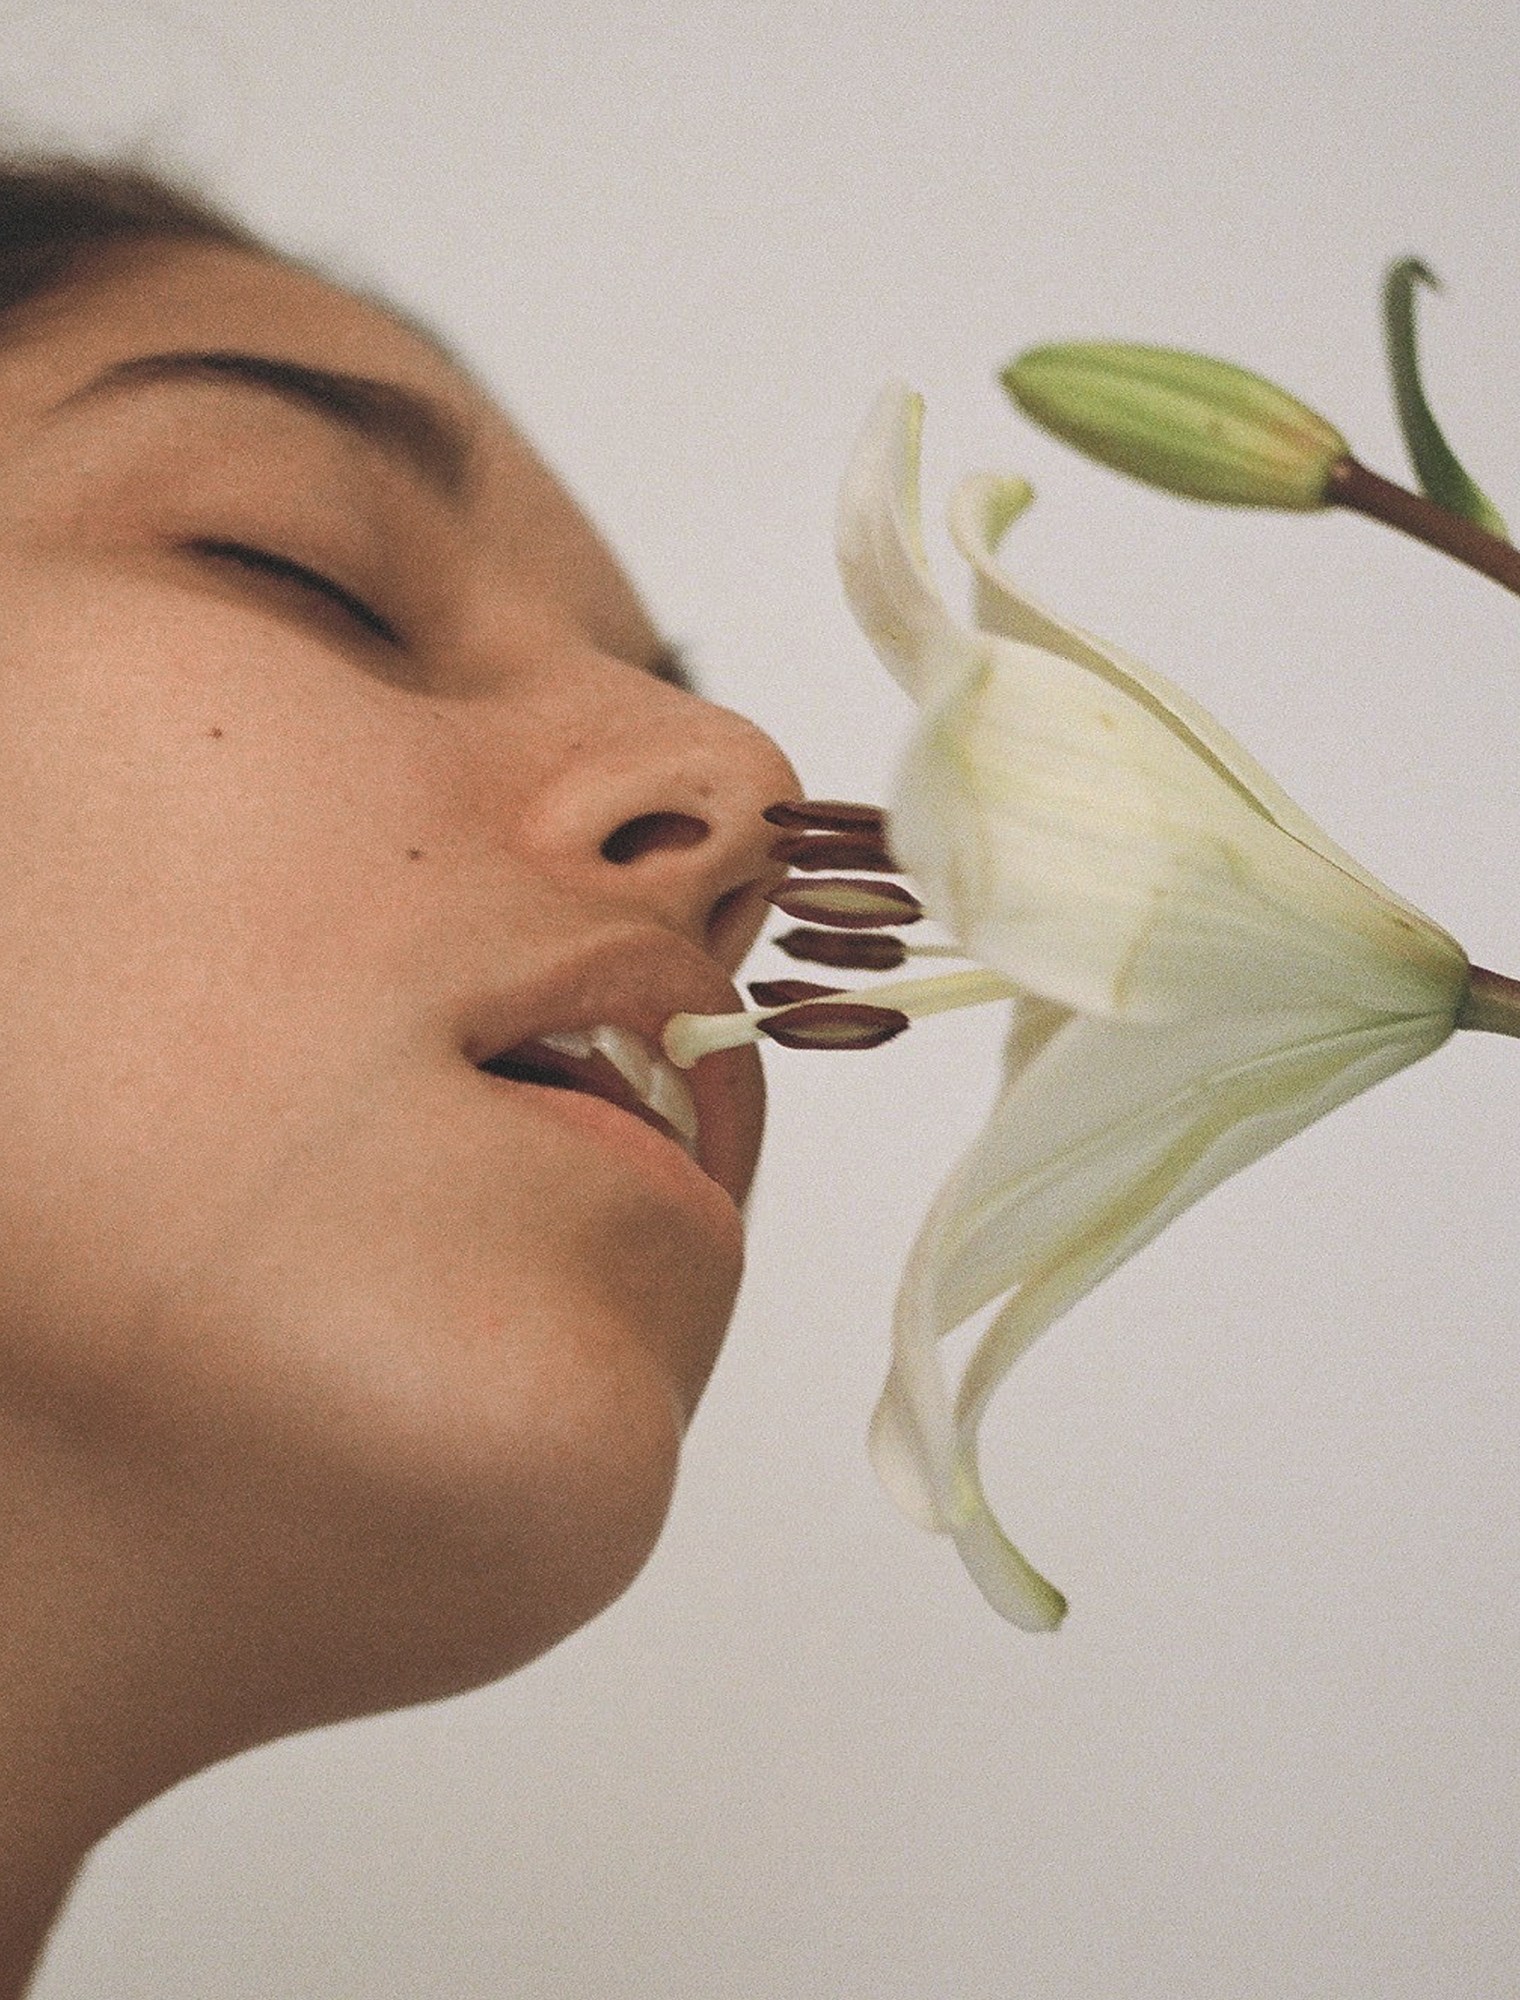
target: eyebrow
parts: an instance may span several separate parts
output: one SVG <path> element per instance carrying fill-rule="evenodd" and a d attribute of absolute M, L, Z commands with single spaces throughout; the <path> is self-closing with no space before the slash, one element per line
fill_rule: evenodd
<path fill-rule="evenodd" d="M 472 454 L 468 435 L 455 419 L 431 399 L 393 383 L 256 354 L 224 351 L 182 351 L 134 357 L 114 364 L 69 397 L 61 407 L 118 390 L 176 381 L 231 382 L 273 394 L 372 444 L 412 472 L 423 484 L 454 506 L 462 499 Z"/>

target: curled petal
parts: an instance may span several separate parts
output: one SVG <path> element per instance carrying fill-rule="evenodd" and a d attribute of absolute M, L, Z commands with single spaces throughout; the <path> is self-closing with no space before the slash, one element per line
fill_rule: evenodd
<path fill-rule="evenodd" d="M 886 1487 L 913 1517 L 953 1536 L 970 1571 L 996 1610 L 1029 1629 L 1047 1629 L 1059 1619 L 1063 1600 L 1012 1547 L 988 1509 L 977 1466 L 977 1431 L 988 1400 L 1013 1363 L 1051 1322 L 1213 1186 L 1345 1100 L 1439 1045 L 1451 1028 L 1439 1021 L 1347 1024 L 1322 1017 L 1254 1024 L 1227 1022 L 1201 1044 L 1197 1029 L 1136 1030 L 1038 1005 L 1014 1032 L 1007 1084 L 990 1123 L 939 1196 L 914 1247 L 897 1309 L 892 1370 L 872 1434 L 873 1459 Z M 943 1335 L 998 1298 L 1006 1301 L 951 1394 L 937 1350 Z"/>
<path fill-rule="evenodd" d="M 949 624 L 923 548 L 917 482 L 922 401 L 899 383 L 885 389 L 864 429 L 842 485 L 837 512 L 836 553 L 841 577 L 854 614 L 890 672 L 917 701 L 926 701 L 960 672 L 966 636 Z"/>

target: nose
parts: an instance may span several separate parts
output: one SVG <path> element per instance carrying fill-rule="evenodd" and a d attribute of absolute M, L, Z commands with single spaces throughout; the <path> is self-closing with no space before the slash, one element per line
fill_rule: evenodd
<path fill-rule="evenodd" d="M 763 898 L 786 871 L 770 857 L 777 832 L 761 816 L 766 805 L 802 794 L 798 778 L 780 748 L 749 720 L 678 687 L 620 668 L 593 709 L 595 724 L 575 730 L 535 818 L 540 860 L 577 891 L 654 917 L 699 944 L 732 972 L 748 952 L 769 909 Z"/>

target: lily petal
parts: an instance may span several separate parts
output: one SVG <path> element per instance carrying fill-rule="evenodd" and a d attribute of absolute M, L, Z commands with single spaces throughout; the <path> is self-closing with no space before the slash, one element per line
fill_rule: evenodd
<path fill-rule="evenodd" d="M 1242 745 L 1200 704 L 1164 676 L 1048 611 L 1015 585 L 994 558 L 1003 536 L 1033 498 L 1032 489 L 1024 482 L 983 473 L 965 480 L 952 498 L 949 519 L 953 539 L 976 577 L 975 614 L 979 628 L 1058 653 L 1151 704 L 1206 763 L 1211 761 L 1255 808 L 1289 834 L 1404 910 L 1419 915 L 1329 837 Z"/>
<path fill-rule="evenodd" d="M 988 1508 L 977 1468 L 977 1434 L 986 1405 L 1016 1359 L 1055 1319 L 1215 1185 L 1348 1099 L 1440 1045 L 1452 1029 L 1448 1019 L 1372 1019 L 1352 1025 L 1327 1014 L 1219 1020 L 1212 1033 L 1196 1024 L 1140 1029 L 1036 1005 L 1038 1012 L 1019 1021 L 1010 1042 L 1007 1080 L 991 1120 L 937 1199 L 911 1254 L 895 1317 L 893 1363 L 871 1435 L 874 1464 L 889 1492 L 920 1523 L 952 1534 L 974 1579 L 1001 1614 L 1032 1630 L 1058 1623 L 1062 1601 L 1008 1542 Z M 1000 1297 L 1007 1302 L 977 1345 L 953 1397 L 936 1350 L 943 1336 Z"/>
<path fill-rule="evenodd" d="M 1148 709 L 1079 666 L 1041 649 L 999 639 L 924 716 L 901 766 L 892 799 L 891 839 L 925 906 L 975 959 L 1047 998 L 1086 1012 L 1132 1021 L 1160 1021 L 1226 1008 L 1265 1012 L 1335 1000 L 1412 1014 L 1443 1006 L 1465 961 L 1454 939 L 1348 875 L 1262 817 Z"/>
<path fill-rule="evenodd" d="M 1151 1021 L 1221 1005 L 1292 1005 L 1281 979 L 1323 967 L 1336 985 L 1369 983 L 1401 1012 L 1439 1004 L 1462 957 L 1455 942 L 1338 851 L 1212 719 L 1173 688 L 1015 596 L 993 566 L 985 533 L 1010 519 L 1026 490 L 983 485 L 963 494 L 956 524 L 1001 621 L 1031 637 L 971 632 L 954 619 L 935 592 L 923 557 L 916 488 L 920 403 L 897 387 L 880 398 L 845 482 L 838 526 L 841 567 L 852 606 L 884 660 L 926 709 L 894 793 L 890 839 L 930 911 L 982 962 L 1058 1003 L 1119 1018 Z M 1388 996 L 1389 966 L 1400 968 L 1407 992 Z M 1284 926 L 1298 934 L 1285 951 Z"/>
<path fill-rule="evenodd" d="M 986 1503 L 977 1462 L 978 1429 L 989 1400 L 1016 1358 L 1058 1316 L 1210 1188 L 1349 1098 L 1436 1048 L 1454 1030 L 1471 972 L 1459 944 L 1338 849 L 1216 722 L 1172 685 L 1046 612 L 1012 587 L 993 562 L 995 542 L 1029 497 L 1021 483 L 978 480 L 960 490 L 951 527 L 977 578 L 981 631 L 960 625 L 939 601 L 923 556 L 916 493 L 920 405 L 897 387 L 878 402 L 842 494 L 839 543 L 846 588 L 862 625 L 923 710 L 895 786 L 890 839 L 925 904 L 967 955 L 1017 989 L 1002 1090 L 987 1126 L 933 1204 L 910 1258 L 895 1316 L 892 1366 L 872 1430 L 873 1460 L 890 1493 L 922 1524 L 953 1535 L 967 1568 L 999 1611 L 1034 1630 L 1060 1622 L 1064 1600 L 1011 1546 Z M 991 1305 L 1000 1307 L 952 1392 L 939 1355 L 942 1337 Z"/>
<path fill-rule="evenodd" d="M 879 656 L 909 694 L 922 703 L 959 674 L 967 647 L 975 648 L 975 640 L 948 620 L 924 552 L 918 496 L 919 443 L 924 404 L 898 384 L 884 390 L 855 450 L 842 485 L 837 512 L 836 555 L 853 612 Z"/>

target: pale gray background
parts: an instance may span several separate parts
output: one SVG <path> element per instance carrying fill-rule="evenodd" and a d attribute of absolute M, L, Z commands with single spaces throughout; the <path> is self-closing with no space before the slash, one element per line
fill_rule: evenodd
<path fill-rule="evenodd" d="M 1449 2000 L 1519 1991 L 1515 1278 L 1520 1268 L 1520 1049 L 1474 1036 L 1385 1085 L 1218 1193 L 1053 1332 L 1017 1374 L 989 1423 L 992 1483 L 1019 1536 L 1075 1603 L 1059 1638 L 1025 1638 L 989 1614 L 946 1550 L 899 1523 L 862 1454 L 897 1266 L 919 1211 L 989 1098 L 996 1027 L 960 1019 L 858 1060 L 771 1055 L 775 1119 L 742 1313 L 696 1430 L 670 1532 L 633 1593 L 580 1637 L 498 1690 L 270 1749 L 213 1772 L 140 1815 L 99 1853 L 52 1948 L 40 2000 L 439 2000 L 520 1995 L 659 2000 Z M 1520 605 L 1361 522 L 1205 513 L 1080 465 L 1003 406 L 992 371 L 1016 347 L 1057 336 L 1127 336 L 1219 350 L 1280 378 L 1334 417 L 1375 465 L 1403 466 L 1382 376 L 1374 293 L 1386 259 L 1417 250 L 1448 280 L 1423 317 L 1433 392 L 1480 479 L 1517 517 L 1517 11 L 1488 4 L 1070 0 L 649 0 L 102 0 L 0 9 L 0 105 L 30 134 L 144 141 L 191 165 L 275 235 L 431 315 L 483 370 L 598 513 L 667 625 L 694 644 L 713 692 L 772 727 L 820 794 L 880 795 L 907 713 L 843 612 L 828 549 L 836 476 L 878 383 L 900 372 L 929 397 L 927 484 L 935 513 L 954 476 L 984 463 L 1031 473 L 1042 498 L 1014 553 L 1048 599 L 1180 678 L 1215 708 L 1335 834 L 1490 963 L 1518 972 Z"/>

